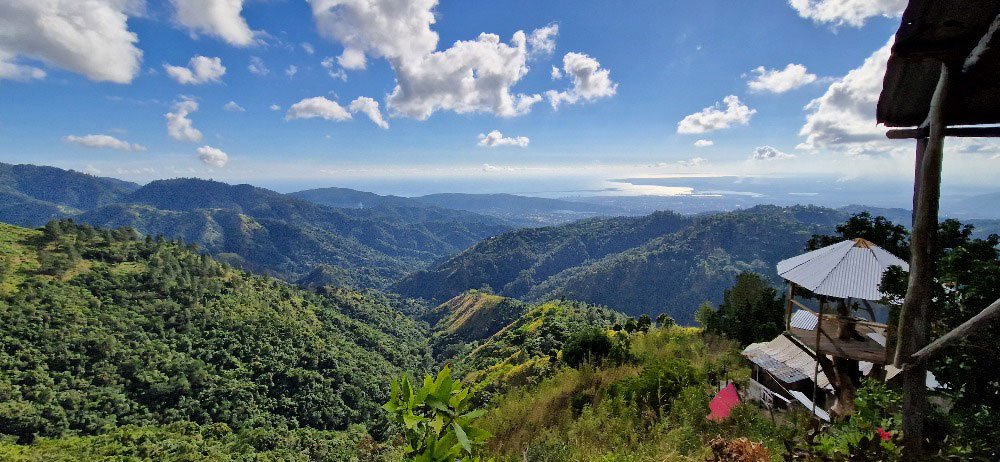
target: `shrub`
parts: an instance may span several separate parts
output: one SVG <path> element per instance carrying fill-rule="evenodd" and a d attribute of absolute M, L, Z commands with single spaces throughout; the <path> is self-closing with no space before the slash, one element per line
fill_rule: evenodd
<path fill-rule="evenodd" d="M 632 401 L 642 408 L 654 411 L 657 416 L 662 416 L 664 412 L 669 410 L 672 402 L 685 388 L 704 382 L 704 377 L 688 360 L 679 358 L 671 358 L 662 360 L 656 360 L 645 366 L 638 377 L 625 379 L 615 386 L 618 393 L 626 399 Z"/>
<path fill-rule="evenodd" d="M 472 397 L 469 389 L 463 387 L 461 383 L 451 378 L 450 368 L 446 366 L 439 373 L 436 378 L 426 375 L 422 386 L 418 389 L 408 375 L 393 381 L 390 401 L 383 406 L 390 414 L 391 419 L 404 428 L 405 450 L 410 459 L 419 462 L 437 462 L 472 461 L 490 435 L 473 424 L 486 413 L 481 410 L 470 410 Z"/>
<path fill-rule="evenodd" d="M 616 335 L 614 339 L 601 329 L 593 328 L 574 333 L 565 343 L 562 350 L 562 360 L 571 367 L 578 368 L 582 363 L 600 364 L 608 360 L 618 363 L 626 361 L 628 357 L 627 335 Z"/>

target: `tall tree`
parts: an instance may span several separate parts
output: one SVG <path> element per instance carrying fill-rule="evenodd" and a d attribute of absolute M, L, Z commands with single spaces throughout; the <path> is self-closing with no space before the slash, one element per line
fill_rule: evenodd
<path fill-rule="evenodd" d="M 724 292 L 724 298 L 717 311 L 702 307 L 697 316 L 699 321 L 707 331 L 723 335 L 738 341 L 743 345 L 770 339 L 782 332 L 784 312 L 783 302 L 777 295 L 776 289 L 759 274 L 745 272 L 738 275 L 734 286 Z"/>

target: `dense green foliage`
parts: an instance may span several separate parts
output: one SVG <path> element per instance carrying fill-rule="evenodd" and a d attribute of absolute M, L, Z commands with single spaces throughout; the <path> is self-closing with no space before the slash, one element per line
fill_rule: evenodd
<path fill-rule="evenodd" d="M 737 278 L 733 287 L 724 291 L 723 301 L 717 310 L 713 310 L 710 304 L 703 305 L 698 312 L 698 322 L 708 331 L 737 341 L 743 346 L 757 342 L 770 340 L 783 331 L 785 310 L 784 303 L 773 286 L 759 275 L 752 273 L 742 273 Z"/>
<path fill-rule="evenodd" d="M 1000 457 L 1000 448 L 995 443 L 1000 440 L 1000 363 L 1000 338 L 996 334 L 1000 329 L 1000 320 L 993 320 L 987 327 L 947 348 L 929 363 L 929 368 L 944 387 L 941 391 L 953 404 L 946 414 L 947 426 L 937 430 L 949 435 L 950 450 L 968 456 L 977 456 L 989 461 Z M 1000 236 L 993 234 L 984 239 L 973 238 L 973 228 L 953 220 L 945 220 L 938 227 L 937 267 L 935 294 L 931 307 L 931 338 L 937 338 L 963 323 L 1000 297 Z M 882 284 L 892 299 L 902 299 L 906 289 L 906 274 L 901 271 L 887 272 Z"/>
<path fill-rule="evenodd" d="M 397 449 L 374 441 L 364 427 L 355 425 L 343 431 L 327 431 L 308 428 L 292 429 L 256 428 L 235 431 L 225 424 L 198 425 L 190 422 L 176 422 L 162 426 L 148 427 L 126 426 L 113 428 L 99 435 L 56 438 L 39 438 L 29 446 L 0 441 L 0 460 L 7 462 L 67 462 L 112 460 L 118 461 L 195 462 L 234 462 L 239 461 L 282 462 L 333 462 L 337 461 L 390 462 L 398 461 L 401 457 Z"/>
<path fill-rule="evenodd" d="M 847 216 L 834 210 L 815 207 L 789 207 L 759 206 L 748 210 L 692 217 L 663 212 L 640 218 L 594 219 L 557 227 L 520 230 L 489 239 L 456 256 L 409 276 L 393 288 L 404 295 L 444 301 L 465 290 L 488 285 L 501 295 L 535 301 L 563 298 L 603 305 L 633 315 L 666 313 L 682 324 L 692 324 L 695 310 L 703 301 L 721 302 L 723 291 L 734 283 L 737 275 L 746 271 L 757 272 L 778 283 L 774 268 L 777 261 L 801 253 L 801 244 L 814 234 L 831 229 Z"/>
<path fill-rule="evenodd" d="M 408 459 L 418 462 L 469 462 L 476 460 L 482 446 L 489 437 L 489 433 L 476 426 L 476 422 L 484 415 L 485 411 L 472 409 L 472 395 L 470 390 L 452 378 L 450 368 L 444 367 L 436 376 L 426 375 L 421 386 L 407 375 L 392 381 L 392 398 L 382 407 L 390 413 L 390 418 L 402 428 L 406 443 L 403 449 Z"/>
<path fill-rule="evenodd" d="M 862 238 L 872 242 L 905 261 L 909 259 L 909 248 L 908 231 L 906 227 L 895 223 L 882 216 L 872 216 L 870 212 L 865 211 L 852 216 L 845 223 L 835 226 L 836 235 L 813 235 L 806 245 L 806 250 L 814 250 L 840 242 L 847 239 Z"/>
<path fill-rule="evenodd" d="M 900 446 L 902 422 L 901 408 L 902 398 L 900 392 L 889 388 L 879 381 L 866 381 L 863 387 L 859 389 L 856 399 L 857 413 L 848 420 L 835 423 L 816 439 L 814 447 L 809 448 L 834 460 L 860 459 L 871 460 L 897 460 L 900 456 Z"/>
<path fill-rule="evenodd" d="M 0 306 L 0 432 L 28 441 L 37 436 L 93 434 L 121 425 L 154 425 L 178 421 L 227 424 L 237 430 L 258 427 L 344 429 L 355 423 L 376 424 L 384 418 L 380 406 L 390 394 L 386 375 L 403 370 L 422 370 L 429 362 L 424 328 L 396 309 L 401 303 L 377 294 L 339 289 L 318 294 L 297 289 L 271 278 L 254 276 L 224 267 L 210 258 L 161 239 L 140 239 L 132 229 L 98 230 L 66 221 L 51 223 L 39 231 L 0 226 L 0 253 L 3 265 Z"/>
<path fill-rule="evenodd" d="M 551 301 L 534 306 L 519 318 L 488 338 L 470 345 L 470 351 L 455 360 L 456 370 L 466 374 L 465 379 L 472 383 L 476 391 L 486 395 L 512 386 L 535 382 L 551 371 L 551 364 L 557 361 L 566 341 L 578 333 L 597 327 L 609 328 L 614 324 L 624 321 L 624 316 L 609 309 L 577 302 L 561 301 Z"/>
<path fill-rule="evenodd" d="M 597 328 L 591 328 L 574 333 L 564 342 L 561 353 L 561 360 L 571 367 L 579 367 L 584 364 L 601 365 L 609 362 L 622 363 L 629 359 L 628 335 L 610 335 L 605 329 Z"/>

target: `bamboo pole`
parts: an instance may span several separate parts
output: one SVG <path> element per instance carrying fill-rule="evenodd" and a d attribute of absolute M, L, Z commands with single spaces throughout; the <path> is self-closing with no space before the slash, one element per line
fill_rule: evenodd
<path fill-rule="evenodd" d="M 894 364 L 899 367 L 908 362 L 911 355 L 925 345 L 929 336 L 929 310 L 936 267 L 934 260 L 937 242 L 938 219 L 945 124 L 943 110 L 949 87 L 949 67 L 942 63 L 940 77 L 931 101 L 927 121 L 930 132 L 915 175 L 916 193 L 914 198 L 913 227 L 910 244 L 911 253 L 907 291 L 900 318 L 898 344 Z M 902 370 L 903 392 L 903 429 L 904 439 L 903 460 L 916 461 L 922 458 L 923 428 L 923 418 L 926 408 L 926 366 L 918 362 Z"/>

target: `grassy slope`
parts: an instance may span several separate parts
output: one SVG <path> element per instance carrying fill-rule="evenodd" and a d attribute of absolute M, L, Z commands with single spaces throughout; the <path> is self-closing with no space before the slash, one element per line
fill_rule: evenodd
<path fill-rule="evenodd" d="M 426 315 L 425 319 L 432 323 L 436 323 L 435 329 L 442 334 L 455 337 L 464 341 L 473 341 L 488 338 L 524 314 L 528 309 L 527 305 L 516 300 L 481 291 L 473 290 L 457 296 L 440 305 Z"/>
<path fill-rule="evenodd" d="M 781 460 L 782 432 L 756 408 L 749 405 L 740 406 L 729 421 L 719 424 L 707 421 L 708 404 L 713 392 L 709 377 L 727 378 L 743 384 L 749 376 L 735 345 L 727 341 L 703 337 L 698 329 L 673 327 L 633 335 L 631 352 L 638 358 L 635 362 L 594 368 L 586 364 L 578 370 L 563 366 L 539 383 L 514 389 L 494 397 L 483 426 L 494 435 L 489 444 L 488 453 L 500 462 L 562 460 L 585 461 L 705 461 L 708 440 L 719 435 L 729 438 L 744 437 L 763 442 L 770 448 L 773 460 Z M 623 397 L 623 391 L 658 365 L 680 360 L 690 365 L 697 380 L 669 397 L 669 402 L 659 409 L 650 408 Z M 662 389 L 670 388 L 664 378 Z"/>

